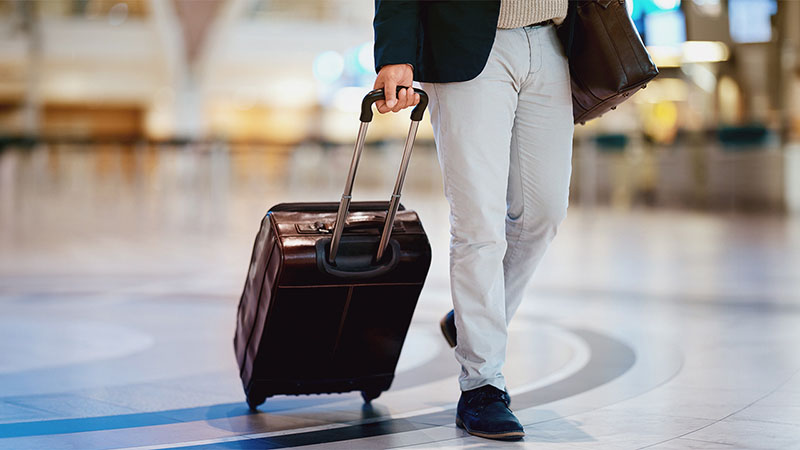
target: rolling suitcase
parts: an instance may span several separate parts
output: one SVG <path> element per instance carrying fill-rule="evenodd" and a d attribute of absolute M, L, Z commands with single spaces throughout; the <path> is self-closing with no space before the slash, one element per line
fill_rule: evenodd
<path fill-rule="evenodd" d="M 399 200 L 417 129 L 428 100 L 423 90 L 415 89 L 422 99 L 414 110 L 394 191 L 389 202 L 351 202 L 351 193 L 368 126 L 372 118 L 372 104 L 385 96 L 380 88 L 367 94 L 361 105 L 361 123 L 342 199 L 339 203 L 284 203 L 273 206 L 263 219 L 255 241 L 247 278 L 239 304 L 234 347 L 248 404 L 253 410 L 268 397 L 278 394 L 310 394 L 360 391 L 366 403 L 390 387 L 405 337 L 430 264 L 431 248 L 417 213 L 403 208 Z"/>

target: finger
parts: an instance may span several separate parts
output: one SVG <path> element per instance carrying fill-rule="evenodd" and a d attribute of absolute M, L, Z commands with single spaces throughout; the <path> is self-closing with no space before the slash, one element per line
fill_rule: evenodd
<path fill-rule="evenodd" d="M 420 98 L 419 94 L 414 93 L 414 101 L 413 105 L 415 106 L 419 104 L 420 102 Z"/>
<path fill-rule="evenodd" d="M 406 108 L 415 106 L 415 94 L 412 88 L 408 88 L 406 91 L 406 100 L 405 105 Z"/>
<path fill-rule="evenodd" d="M 385 113 L 391 110 L 386 106 L 385 101 L 386 100 L 377 100 L 375 103 L 377 110 L 381 113 Z"/>
<path fill-rule="evenodd" d="M 407 89 L 405 93 L 405 100 L 404 107 L 406 108 L 412 106 L 414 98 L 413 97 L 413 91 L 412 93 L 410 89 Z"/>
<path fill-rule="evenodd" d="M 406 89 L 401 89 L 398 94 L 398 100 L 394 107 L 392 109 L 393 112 L 398 112 L 404 108 L 407 107 L 407 96 Z"/>
<path fill-rule="evenodd" d="M 386 104 L 386 106 L 393 109 L 397 103 L 396 88 L 396 82 L 391 80 L 386 80 L 384 87 L 384 93 Z"/>

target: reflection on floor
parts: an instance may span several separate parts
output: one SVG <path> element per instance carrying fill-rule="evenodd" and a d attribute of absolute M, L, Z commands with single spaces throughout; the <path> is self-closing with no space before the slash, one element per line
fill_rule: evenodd
<path fill-rule="evenodd" d="M 293 152 L 251 150 L 235 152 L 213 147 L 163 150 L 145 148 L 40 149 L 0 153 L 0 449 L 199 448 L 275 448 L 301 446 L 325 448 L 492 448 L 506 445 L 468 436 L 453 425 L 457 366 L 437 327 L 437 319 L 449 308 L 447 215 L 433 150 L 422 147 L 415 152 L 403 202 L 420 213 L 434 248 L 433 266 L 410 331 L 393 388 L 366 408 L 357 394 L 271 398 L 253 415 L 245 406 L 231 348 L 235 311 L 257 223 L 269 205 L 280 201 L 337 200 L 350 148 L 300 148 Z M 613 211 L 573 208 L 530 286 L 525 303 L 511 326 L 507 375 L 515 409 L 526 427 L 527 438 L 511 447 L 575 449 L 708 449 L 727 448 L 800 449 L 800 228 L 799 220 L 776 216 L 742 216 L 656 210 Z M 399 154 L 394 144 L 366 152 L 355 197 L 367 199 L 388 198 Z"/>

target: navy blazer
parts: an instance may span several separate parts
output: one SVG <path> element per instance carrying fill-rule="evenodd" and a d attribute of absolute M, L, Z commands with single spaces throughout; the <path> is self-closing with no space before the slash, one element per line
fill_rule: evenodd
<path fill-rule="evenodd" d="M 383 65 L 408 63 L 414 67 L 414 80 L 425 82 L 448 82 L 465 81 L 475 78 L 485 67 L 494 41 L 501 0 L 463 0 L 459 1 L 445 0 L 376 0 L 374 22 L 375 41 L 374 50 L 376 73 Z"/>

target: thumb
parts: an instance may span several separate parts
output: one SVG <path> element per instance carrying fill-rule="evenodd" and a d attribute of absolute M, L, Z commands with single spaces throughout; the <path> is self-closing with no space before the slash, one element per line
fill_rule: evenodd
<path fill-rule="evenodd" d="M 392 108 L 397 104 L 396 93 L 396 82 L 392 80 L 387 80 L 384 86 L 384 93 L 387 107 Z"/>

